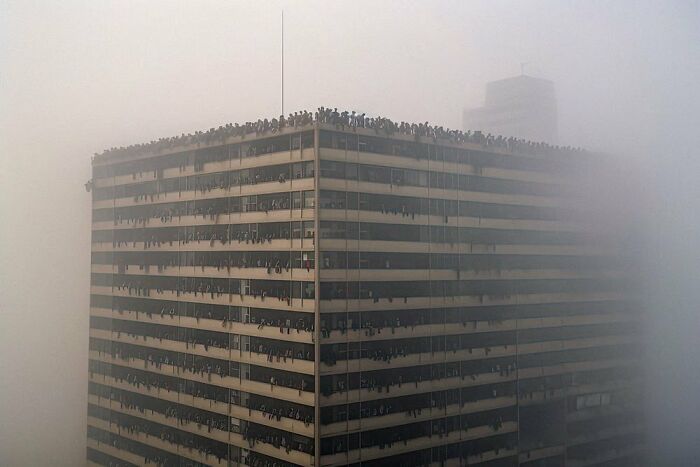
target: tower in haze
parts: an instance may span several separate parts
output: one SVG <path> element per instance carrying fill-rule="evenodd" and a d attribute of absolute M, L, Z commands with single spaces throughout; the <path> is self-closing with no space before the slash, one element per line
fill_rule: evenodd
<path fill-rule="evenodd" d="M 476 109 L 465 109 L 463 117 L 463 126 L 465 130 L 478 130 L 496 135 L 511 136 L 537 142 L 546 142 L 555 145 L 558 141 L 558 129 L 557 106 L 554 84 L 548 80 L 523 75 L 491 82 L 486 85 L 486 93 L 484 106 Z"/>
<path fill-rule="evenodd" d="M 88 435 L 88 465 L 229 466 L 283 467 L 300 466 L 635 466 L 644 458 L 639 310 L 630 303 L 613 239 L 578 220 L 567 207 L 579 170 L 594 154 L 443 132 L 433 128 L 321 111 L 314 115 L 304 113 L 282 123 L 274 118 L 107 152 L 93 160 Z"/>

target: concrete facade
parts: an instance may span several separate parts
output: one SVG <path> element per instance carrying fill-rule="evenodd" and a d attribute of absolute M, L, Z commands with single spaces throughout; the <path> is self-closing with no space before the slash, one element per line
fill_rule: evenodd
<path fill-rule="evenodd" d="M 94 465 L 194 465 L 313 466 L 436 465 L 530 466 L 637 465 L 643 452 L 643 415 L 641 411 L 639 313 L 629 300 L 613 244 L 570 216 L 566 201 L 572 185 L 569 169 L 549 156 L 518 154 L 506 150 L 313 122 L 303 127 L 124 157 L 97 157 L 94 163 L 88 446 L 88 461 Z"/>

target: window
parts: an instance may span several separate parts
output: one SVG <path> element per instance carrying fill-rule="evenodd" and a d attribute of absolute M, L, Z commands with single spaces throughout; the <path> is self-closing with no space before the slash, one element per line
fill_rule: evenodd
<path fill-rule="evenodd" d="M 292 209 L 301 209 L 302 205 L 301 192 L 292 192 Z"/>
<path fill-rule="evenodd" d="M 320 167 L 321 172 L 321 176 L 327 178 L 336 178 L 341 179 L 345 178 L 345 170 L 346 172 L 345 164 L 341 162 L 330 161 L 326 160 L 321 160 Z"/>
<path fill-rule="evenodd" d="M 310 191 L 304 191 L 303 193 L 304 203 L 303 207 L 306 208 L 314 208 L 315 206 L 315 193 L 316 192 L 308 190 Z"/>
<path fill-rule="evenodd" d="M 335 191 L 327 191 L 325 190 L 320 192 L 320 207 L 323 209 L 344 209 L 346 206 L 346 196 L 345 192 Z"/>
<path fill-rule="evenodd" d="M 312 221 L 303 221 L 304 238 L 314 238 L 314 222 Z"/>
<path fill-rule="evenodd" d="M 241 423 L 240 419 L 233 417 L 231 417 L 231 421 L 230 428 L 232 432 L 236 433 L 240 433 L 241 431 Z"/>
<path fill-rule="evenodd" d="M 302 223 L 300 222 L 292 222 L 292 238 L 297 239 L 302 238 Z"/>

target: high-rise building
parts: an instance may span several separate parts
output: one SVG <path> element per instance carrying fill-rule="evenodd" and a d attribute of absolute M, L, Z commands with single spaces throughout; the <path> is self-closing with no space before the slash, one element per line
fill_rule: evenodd
<path fill-rule="evenodd" d="M 524 144 L 509 148 L 477 137 L 436 132 L 423 126 L 401 126 L 323 111 L 315 117 L 305 114 L 281 126 L 277 121 L 235 126 L 108 152 L 94 158 L 88 429 L 87 459 L 90 465 L 336 466 L 423 465 L 537 466 L 634 465 L 641 459 L 644 436 L 637 309 L 627 299 L 626 286 L 610 239 L 577 222 L 566 200 L 575 186 L 569 179 L 575 165 L 590 155 Z"/>
<path fill-rule="evenodd" d="M 523 75 L 487 83 L 484 107 L 464 111 L 463 126 L 465 130 L 475 130 L 498 135 L 521 138 L 531 141 L 554 144 L 558 143 L 558 127 L 557 104 L 554 85 L 551 81 Z"/>

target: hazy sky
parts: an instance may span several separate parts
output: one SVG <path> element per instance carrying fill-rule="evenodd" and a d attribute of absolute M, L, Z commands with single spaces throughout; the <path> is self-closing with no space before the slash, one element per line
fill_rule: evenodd
<path fill-rule="evenodd" d="M 700 330 L 696 289 L 700 236 L 697 205 L 699 164 L 700 11 L 698 2 L 644 1 L 498 1 L 348 2 L 122 1 L 0 1 L 0 465 L 79 465 L 84 457 L 88 315 L 90 199 L 82 184 L 90 178 L 90 155 L 107 147 L 138 142 L 232 122 L 275 116 L 280 113 L 280 10 L 285 9 L 286 110 L 313 109 L 320 105 L 356 109 L 400 120 L 426 121 L 459 128 L 463 106 L 480 106 L 485 82 L 521 73 L 520 62 L 528 62 L 525 73 L 554 80 L 559 98 L 561 142 L 620 154 L 647 173 L 653 200 L 648 208 L 652 247 L 648 253 L 659 274 L 652 280 L 655 311 L 650 359 L 656 362 L 660 383 L 652 391 L 657 402 L 652 412 L 664 437 L 659 449 L 687 448 L 698 428 L 698 352 L 692 343 Z M 694 404 L 695 414 L 678 408 L 678 401 Z"/>

